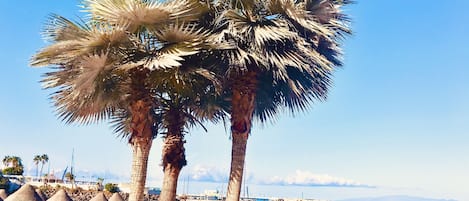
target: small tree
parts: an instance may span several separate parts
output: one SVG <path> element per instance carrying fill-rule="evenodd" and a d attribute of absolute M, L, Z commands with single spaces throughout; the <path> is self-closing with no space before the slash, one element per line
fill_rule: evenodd
<path fill-rule="evenodd" d="M 65 176 L 65 178 L 68 179 L 66 180 L 70 182 L 74 180 L 75 176 L 70 172 L 67 172 Z"/>
<path fill-rule="evenodd" d="M 74 188 L 75 178 L 75 174 L 74 176 L 71 172 L 67 172 L 65 175 L 65 177 L 69 183 L 70 182 L 72 185 L 72 189 Z"/>
<path fill-rule="evenodd" d="M 44 154 L 40 156 L 41 167 L 40 171 L 40 175 L 42 178 L 43 174 L 42 176 L 43 171 L 43 167 L 47 162 L 48 164 L 49 158 L 47 154 Z"/>
<path fill-rule="evenodd" d="M 0 189 L 8 189 L 9 185 L 9 183 L 10 183 L 8 178 L 3 177 L 3 175 L 0 171 Z"/>
<path fill-rule="evenodd" d="M 96 182 L 97 188 L 98 192 L 99 191 L 103 190 L 104 186 L 103 187 L 104 178 L 98 177 L 97 180 L 97 184 Z"/>
<path fill-rule="evenodd" d="M 113 193 L 115 193 L 120 191 L 120 189 L 119 189 L 117 184 L 109 183 L 107 183 L 104 188 L 106 191 Z"/>
<path fill-rule="evenodd" d="M 36 177 L 39 178 L 39 163 L 41 163 L 42 159 L 40 155 L 35 155 L 33 161 L 36 166 Z"/>
<path fill-rule="evenodd" d="M 5 167 L 2 172 L 6 175 L 22 175 L 24 171 L 24 167 L 22 163 L 22 159 L 20 157 L 16 156 L 5 156 L 2 161 Z"/>
<path fill-rule="evenodd" d="M 97 183 L 102 185 L 104 181 L 104 178 L 98 177 L 97 179 Z"/>

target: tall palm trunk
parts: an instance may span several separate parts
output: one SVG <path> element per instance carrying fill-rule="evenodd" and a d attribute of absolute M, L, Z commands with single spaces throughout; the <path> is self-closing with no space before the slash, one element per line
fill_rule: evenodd
<path fill-rule="evenodd" d="M 239 76 L 234 81 L 232 87 L 232 97 L 231 126 L 232 148 L 232 154 L 230 176 L 227 193 L 226 201 L 238 201 L 240 197 L 244 166 L 247 142 L 251 130 L 253 113 L 255 108 L 255 102 L 257 83 L 257 77 L 255 72 L 249 72 Z"/>
<path fill-rule="evenodd" d="M 181 114 L 177 111 L 170 111 L 170 118 L 168 121 L 169 125 L 168 128 L 168 132 L 165 138 L 162 154 L 163 162 L 164 177 L 163 181 L 162 190 L 158 201 L 174 201 L 176 198 L 176 194 L 178 178 L 181 170 L 187 163 L 185 155 L 184 140 L 183 131 L 184 121 Z"/>
<path fill-rule="evenodd" d="M 136 69 L 131 72 L 133 77 L 131 85 L 132 93 L 131 99 L 133 99 L 130 105 L 129 110 L 131 114 L 131 123 L 130 127 L 131 135 L 129 142 L 131 144 L 133 151 L 131 182 L 131 187 L 129 197 L 129 201 L 144 201 L 144 193 L 147 171 L 148 158 L 152 144 L 153 136 L 153 121 L 151 113 L 152 103 L 150 98 L 145 96 L 147 95 L 145 79 L 148 75 L 148 70 L 142 69 Z"/>
<path fill-rule="evenodd" d="M 131 187 L 129 197 L 129 201 L 144 201 L 144 192 L 147 173 L 147 167 L 150 150 L 152 143 L 152 139 L 135 139 L 132 144 L 133 154 L 132 166 L 131 181 Z"/>
<path fill-rule="evenodd" d="M 42 163 L 41 165 L 40 174 L 41 179 L 43 175 L 43 169 L 44 163 Z"/>
<path fill-rule="evenodd" d="M 132 120 L 131 124 L 132 134 L 130 141 L 133 151 L 132 169 L 131 178 L 131 189 L 129 197 L 129 201 L 143 201 L 144 191 L 147 173 L 147 169 L 148 159 L 153 139 L 151 119 L 149 117 L 150 108 L 146 102 L 140 99 L 131 105 Z"/>

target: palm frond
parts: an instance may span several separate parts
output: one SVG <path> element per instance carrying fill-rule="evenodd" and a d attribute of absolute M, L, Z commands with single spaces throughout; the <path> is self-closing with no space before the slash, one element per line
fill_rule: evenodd
<path fill-rule="evenodd" d="M 95 83 L 100 81 L 98 77 L 105 71 L 109 70 L 114 67 L 113 63 L 110 59 L 107 54 L 102 54 L 100 55 L 93 55 L 85 56 L 81 59 L 75 64 L 78 68 L 79 73 L 77 71 L 78 76 L 74 79 L 72 83 L 73 91 L 72 95 L 81 96 L 94 93 L 95 87 Z"/>
<path fill-rule="evenodd" d="M 65 64 L 71 62 L 75 59 L 77 55 L 83 55 L 84 53 L 81 48 L 82 44 L 79 40 L 68 40 L 66 41 L 61 41 L 51 45 L 43 49 L 35 55 L 31 60 L 31 66 L 45 66 L 53 64 L 58 65 Z"/>
<path fill-rule="evenodd" d="M 171 52 L 163 53 L 159 53 L 155 54 L 145 66 L 149 69 L 152 70 L 166 68 L 170 68 L 177 67 L 181 66 L 181 61 L 185 60 L 181 57 L 197 53 L 195 52 L 185 52 L 177 50 L 172 50 Z"/>
<path fill-rule="evenodd" d="M 220 78 L 218 78 L 216 74 L 206 69 L 202 68 L 198 68 L 193 70 L 195 74 L 199 75 L 203 78 L 210 82 L 211 86 L 212 84 L 215 90 L 214 92 L 218 94 L 219 93 L 221 92 L 222 88 L 222 84 Z M 193 81 L 197 81 L 199 80 L 195 80 Z"/>
<path fill-rule="evenodd" d="M 110 123 L 113 128 L 113 132 L 123 139 L 125 139 L 129 140 L 130 138 L 131 133 L 130 129 L 131 127 L 131 116 L 127 109 L 116 109 L 111 118 L 111 119 Z"/>
<path fill-rule="evenodd" d="M 259 121 L 263 123 L 269 120 L 274 122 L 278 113 L 288 109 L 293 115 L 298 112 L 302 112 L 308 110 L 315 101 L 324 101 L 327 97 L 328 88 L 330 87 L 331 81 L 330 77 L 332 72 L 323 75 L 312 73 L 306 73 L 302 72 L 297 68 L 289 67 L 285 70 L 287 75 L 284 75 L 289 79 L 283 80 L 276 80 L 273 71 L 263 72 L 259 77 L 260 80 L 256 96 L 256 103 L 255 116 Z"/>
<path fill-rule="evenodd" d="M 228 72 L 239 73 L 243 73 L 249 71 L 248 66 L 252 64 L 255 64 L 261 66 L 266 62 L 266 60 L 258 54 L 250 54 L 250 52 L 247 52 L 240 48 L 239 48 L 232 51 L 228 51 L 227 53 L 227 57 L 229 58 L 230 63 Z"/>
<path fill-rule="evenodd" d="M 56 42 L 61 41 L 68 41 L 75 40 L 86 37 L 88 35 L 87 30 L 91 30 L 88 26 L 83 24 L 75 23 L 59 15 L 55 14 L 51 14 L 42 33 L 44 39 L 54 41 Z"/>
<path fill-rule="evenodd" d="M 202 28 L 198 28 L 191 24 L 181 23 L 174 23 L 168 25 L 161 29 L 152 32 L 158 40 L 164 43 L 171 43 L 190 42 L 194 42 L 203 41 L 204 38 L 208 37 L 208 31 L 203 30 Z M 194 46 L 196 45 L 198 44 L 194 44 Z"/>
<path fill-rule="evenodd" d="M 345 32 L 343 33 L 351 34 L 351 31 L 347 24 L 350 20 L 346 15 L 342 13 L 341 8 L 342 6 L 353 3 L 353 1 L 347 0 L 336 0 L 320 1 L 306 0 L 304 6 L 305 10 L 306 10 L 310 13 L 315 16 L 318 21 L 323 24 L 328 24 L 331 26 L 328 28 L 335 30 L 336 34 L 337 33 Z"/>
<path fill-rule="evenodd" d="M 142 26 L 149 25 L 153 25 L 165 22 L 170 19 L 170 13 L 164 5 L 156 1 L 147 1 L 125 0 L 84 0 L 84 9 L 91 14 L 92 19 L 110 24 L 116 26 L 126 26 L 128 31 L 132 33 L 138 30 Z"/>
<path fill-rule="evenodd" d="M 329 29 L 325 26 L 319 22 L 317 14 L 322 14 L 320 13 L 314 13 L 305 9 L 304 3 L 299 3 L 293 0 L 271 0 L 268 5 L 271 15 L 279 15 L 290 20 L 293 26 L 300 26 L 304 29 L 308 30 L 310 32 L 314 33 L 319 36 L 328 38 L 334 36 L 335 32 L 333 30 Z M 320 1 L 310 0 L 316 2 L 324 2 L 327 4 L 329 0 Z"/>
<path fill-rule="evenodd" d="M 225 0 L 221 1 L 224 2 L 229 8 L 233 9 L 246 10 L 250 10 L 254 8 L 255 6 L 256 1 L 248 0 Z"/>
<path fill-rule="evenodd" d="M 218 93 L 213 93 L 211 94 L 206 94 L 200 97 L 197 102 L 193 105 L 188 105 L 191 109 L 193 115 L 199 119 L 208 120 L 215 123 L 222 122 L 226 121 L 229 114 L 230 108 L 230 102 L 225 100 L 225 97 L 220 95 L 213 95 Z"/>
<path fill-rule="evenodd" d="M 290 29 L 284 28 L 287 26 L 277 26 L 279 25 L 274 26 L 270 26 L 266 25 L 268 26 L 256 26 L 253 31 L 254 33 L 254 41 L 257 46 L 267 46 L 268 43 L 275 41 L 279 41 L 290 40 L 296 37 L 297 35 L 289 30 Z"/>
<path fill-rule="evenodd" d="M 159 42 L 160 46 L 155 47 L 154 53 L 149 57 L 148 62 L 145 66 L 148 68 L 153 70 L 159 68 L 168 68 L 181 66 L 181 62 L 184 61 L 184 57 L 190 56 L 199 53 L 202 49 L 206 49 L 214 47 L 213 42 L 208 39 L 209 33 L 190 24 L 171 24 L 159 30 L 152 32 L 155 37 Z"/>
<path fill-rule="evenodd" d="M 113 114 L 114 108 L 110 105 L 106 103 L 93 100 L 91 97 L 77 97 L 72 94 L 72 90 L 69 88 L 57 91 L 51 98 L 54 100 L 57 109 L 57 113 L 60 119 L 61 119 L 67 123 L 71 123 L 78 122 L 76 123 L 86 124 L 95 123 L 109 118 Z"/>
<path fill-rule="evenodd" d="M 174 22 L 189 22 L 198 21 L 202 15 L 203 15 L 209 11 L 210 3 L 210 1 L 207 1 L 204 3 L 198 0 L 179 0 L 177 1 L 169 1 L 165 2 L 165 5 L 168 10 L 171 14 L 170 15 L 170 19 Z"/>
<path fill-rule="evenodd" d="M 113 51 L 111 52 L 118 53 L 123 46 L 131 46 L 131 39 L 122 27 L 110 27 L 102 24 L 84 25 L 77 25 L 59 16 L 51 20 L 56 19 L 63 22 L 62 25 L 58 25 L 57 30 L 59 31 L 53 32 L 52 30 L 46 31 L 49 33 L 49 37 L 53 37 L 56 42 L 37 53 L 31 60 L 31 65 L 36 66 L 59 65 L 63 65 L 74 62 L 91 54 L 100 54 Z M 72 32 L 77 33 L 74 36 Z"/>
<path fill-rule="evenodd" d="M 46 88 L 60 88 L 51 97 L 55 104 L 59 117 L 68 123 L 77 122 L 85 124 L 102 120 L 109 118 L 112 114 L 114 110 L 121 103 L 125 93 L 120 85 L 125 83 L 124 78 L 113 72 L 113 62 L 106 53 L 99 55 L 91 55 L 85 56 L 71 66 L 64 66 L 58 67 L 56 71 L 47 73 L 43 81 Z"/>

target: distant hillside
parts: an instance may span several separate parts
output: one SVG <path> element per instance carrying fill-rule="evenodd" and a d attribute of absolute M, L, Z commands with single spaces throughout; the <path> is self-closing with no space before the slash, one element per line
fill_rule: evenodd
<path fill-rule="evenodd" d="M 387 196 L 383 197 L 367 198 L 348 199 L 346 200 L 340 200 L 343 201 L 457 201 L 455 200 L 437 199 L 433 199 L 417 197 L 403 196 Z"/>

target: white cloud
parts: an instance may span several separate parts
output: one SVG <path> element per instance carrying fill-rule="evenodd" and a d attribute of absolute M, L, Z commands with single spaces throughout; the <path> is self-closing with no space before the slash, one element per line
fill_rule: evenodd
<path fill-rule="evenodd" d="M 275 185 L 285 185 L 308 186 L 327 186 L 348 187 L 372 187 L 372 186 L 359 183 L 351 180 L 338 177 L 331 176 L 326 174 L 316 174 L 306 171 L 296 170 L 295 174 L 284 177 L 275 176 L 269 179 L 265 180 L 261 182 L 262 184 Z"/>
<path fill-rule="evenodd" d="M 228 181 L 228 177 L 229 171 L 227 170 L 222 169 L 214 167 L 208 167 L 200 165 L 196 165 L 191 171 L 191 179 L 196 181 L 217 182 L 226 182 Z"/>
<path fill-rule="evenodd" d="M 268 179 L 261 179 L 254 177 L 253 173 L 248 173 L 246 180 L 252 183 L 268 185 L 281 185 L 304 186 L 318 186 L 341 187 L 365 187 L 369 188 L 374 186 L 364 184 L 351 180 L 343 178 L 331 176 L 326 174 L 315 174 L 308 171 L 297 170 L 294 174 L 285 177 L 275 176 Z M 201 165 L 195 165 L 190 171 L 191 179 L 195 181 L 212 182 L 227 182 L 228 180 L 229 170 L 216 167 L 205 166 Z"/>

